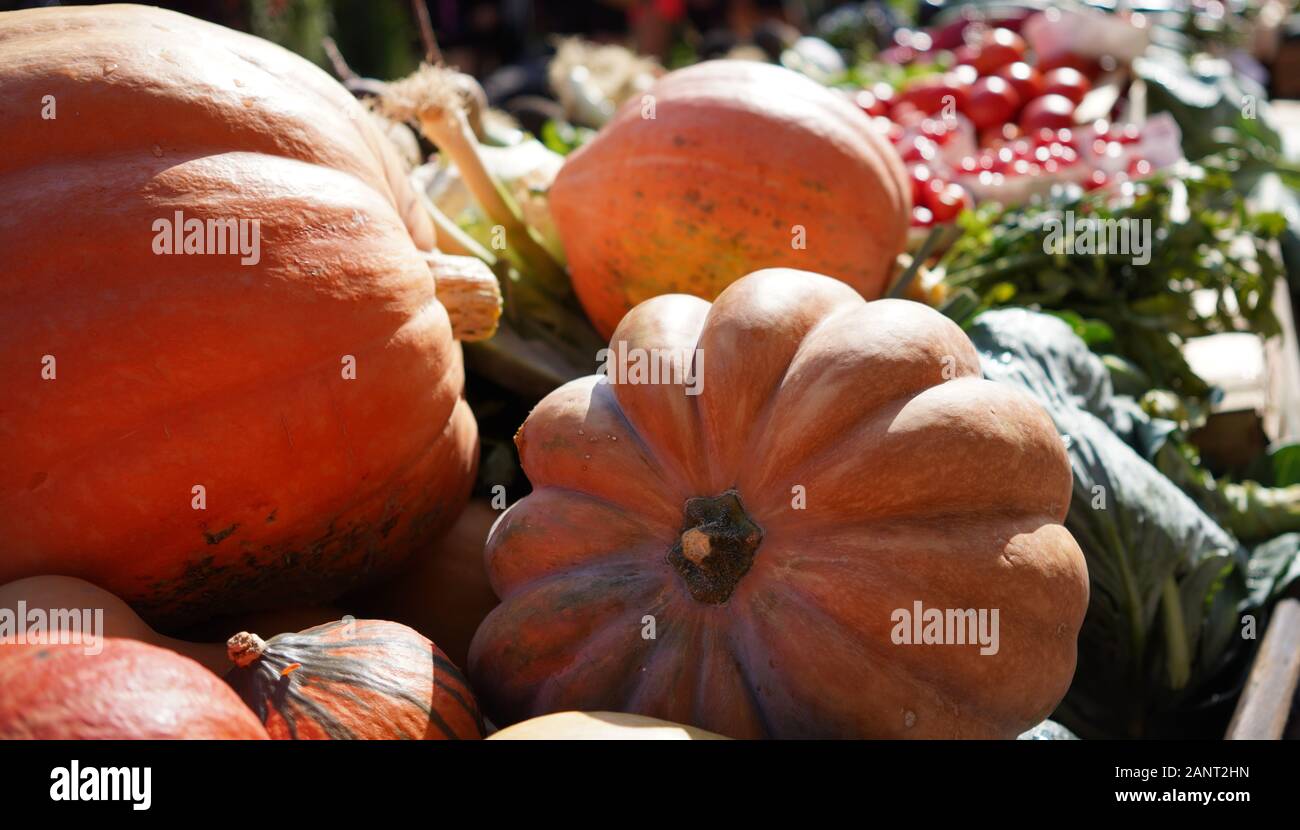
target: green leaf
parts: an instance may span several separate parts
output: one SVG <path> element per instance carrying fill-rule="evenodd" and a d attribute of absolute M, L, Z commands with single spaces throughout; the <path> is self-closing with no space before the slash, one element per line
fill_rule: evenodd
<path fill-rule="evenodd" d="M 1065 523 L 1087 559 L 1091 591 L 1090 604 L 1080 637 L 1075 680 L 1055 718 L 1083 737 L 1137 737 L 1168 734 L 1188 709 L 1212 699 L 1214 682 L 1238 654 L 1237 640 L 1229 636 L 1246 595 L 1246 550 L 1182 490 L 1130 446 L 1116 429 L 1137 434 L 1143 416 L 1130 399 L 1114 397 L 1107 368 L 1060 317 L 1017 309 L 1001 309 L 981 313 L 969 331 L 987 378 L 1020 387 L 1045 407 L 1063 438 L 1073 474 L 1073 493 Z"/>
<path fill-rule="evenodd" d="M 1256 546 L 1252 553 L 1248 578 L 1252 607 L 1261 607 L 1289 592 L 1300 582 L 1300 533 L 1288 533 Z"/>
<path fill-rule="evenodd" d="M 1292 443 L 1277 448 L 1269 453 L 1272 477 L 1269 483 L 1276 487 L 1283 487 L 1300 484 L 1300 443 Z"/>

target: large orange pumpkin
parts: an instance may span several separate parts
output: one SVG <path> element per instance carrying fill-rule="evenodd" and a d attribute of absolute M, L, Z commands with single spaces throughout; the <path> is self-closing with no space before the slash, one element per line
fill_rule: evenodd
<path fill-rule="evenodd" d="M 849 287 L 824 275 L 768 269 L 733 283 L 714 303 L 674 294 L 644 302 L 624 318 L 610 344 L 632 355 L 695 353 L 699 374 L 678 384 L 613 382 L 592 375 L 553 391 L 529 416 L 515 440 L 534 492 L 511 507 L 494 528 L 485 551 L 490 578 L 502 601 L 477 632 L 468 658 L 470 678 L 487 715 L 498 725 L 563 710 L 610 710 L 647 715 L 735 737 L 1014 737 L 1049 715 L 1070 684 L 1088 593 L 1085 559 L 1063 526 L 1073 484 L 1067 457 L 1049 416 L 1024 394 L 981 378 L 978 354 L 958 326 L 925 305 L 899 300 L 864 301 Z M 914 612 L 982 611 L 989 634 L 998 609 L 997 645 L 925 644 L 902 644 L 899 614 Z M 973 618 L 960 630 L 976 641 Z"/>
<path fill-rule="evenodd" d="M 199 664 L 172 651 L 132 639 L 104 638 L 100 653 L 88 654 L 80 645 L 0 645 L 0 740 L 24 739 L 55 740 L 268 739 L 267 732 L 231 688 Z"/>
<path fill-rule="evenodd" d="M 463 361 L 428 261 L 436 239 L 393 151 L 352 96 L 312 64 L 268 42 L 161 9 L 116 6 L 30 10 L 0 15 L 0 190 L 6 197 L 0 228 L 0 372 L 6 387 L 0 403 L 0 582 L 44 572 L 84 577 L 126 599 L 151 620 L 178 623 L 254 607 L 327 598 L 425 545 L 454 520 L 467 498 L 476 461 L 476 426 L 462 398 Z M 218 253 L 242 228 L 248 253 Z M 183 254 L 161 253 L 183 228 Z"/>
<path fill-rule="evenodd" d="M 898 254 L 904 249 L 910 217 L 910 192 L 902 165 L 892 146 L 873 129 L 866 115 L 841 95 L 791 70 L 757 62 L 724 60 L 706 62 L 672 72 L 657 81 L 644 97 L 632 98 L 594 139 L 567 158 L 548 195 L 565 250 L 576 292 L 597 329 L 607 337 L 630 307 L 650 297 L 679 291 L 712 300 L 724 287 L 753 270 L 777 266 L 805 269 L 838 277 L 870 299 L 882 295 Z"/>

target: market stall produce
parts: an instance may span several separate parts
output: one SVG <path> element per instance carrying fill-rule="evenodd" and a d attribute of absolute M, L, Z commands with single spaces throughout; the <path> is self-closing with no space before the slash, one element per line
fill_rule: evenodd
<path fill-rule="evenodd" d="M 725 36 L 692 37 L 684 11 L 644 56 L 616 43 L 567 38 L 489 74 L 464 72 L 419 1 L 410 33 L 425 53 L 385 62 L 308 24 L 325 4 L 279 4 L 247 24 L 264 38 L 150 6 L 41 8 L 0 13 L 0 251 L 0 738 L 480 739 L 957 738 L 1052 740 L 1293 735 L 1300 558 L 1300 355 L 1290 301 L 1300 264 L 1300 172 L 1265 93 L 1265 67 L 1243 45 L 1276 27 L 1276 13 L 1238 2 L 1121 7 L 1012 1 L 842 5 L 817 20 L 753 20 Z"/>

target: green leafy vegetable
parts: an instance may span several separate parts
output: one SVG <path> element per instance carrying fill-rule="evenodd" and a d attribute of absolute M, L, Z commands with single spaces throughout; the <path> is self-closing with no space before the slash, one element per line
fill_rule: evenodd
<path fill-rule="evenodd" d="M 1232 175 L 1241 165 L 1240 155 L 1224 155 L 1162 173 L 1134 187 L 1129 195 L 1099 191 L 1079 196 L 1066 194 L 1009 211 L 990 204 L 961 216 L 965 234 L 949 249 L 942 262 L 949 286 L 973 290 L 986 308 L 1010 305 L 1035 307 L 1061 315 L 1091 344 L 1115 354 L 1147 377 L 1154 386 L 1172 390 L 1195 405 L 1207 402 L 1212 390 L 1189 368 L 1178 347 L 1186 338 L 1224 331 L 1247 330 L 1269 337 L 1280 329 L 1271 307 L 1273 287 L 1283 271 L 1272 245 L 1286 227 L 1280 214 L 1250 212 L 1234 188 Z M 1133 253 L 1064 254 L 1047 243 L 1054 233 L 1068 245 L 1070 234 L 1063 232 L 1085 217 L 1103 222 L 1119 221 L 1150 233 L 1149 261 L 1140 265 Z M 1214 300 L 1208 310 L 1193 299 L 1198 288 L 1210 291 Z"/>
<path fill-rule="evenodd" d="M 1275 542 L 1257 567 L 1247 549 L 1129 443 L 1158 442 L 1177 428 L 1173 423 L 1149 418 L 1132 398 L 1114 395 L 1109 369 L 1059 317 L 1019 309 L 983 312 L 969 329 L 986 377 L 1021 387 L 1045 407 L 1063 436 L 1074 476 L 1074 490 L 1066 524 L 1086 556 L 1091 584 L 1090 606 L 1080 637 L 1075 682 L 1054 717 L 1082 737 L 1140 737 L 1221 733 L 1254 643 L 1240 636 L 1242 614 L 1255 612 L 1296 569 L 1297 545 Z"/>
<path fill-rule="evenodd" d="M 543 125 L 540 140 L 548 149 L 561 155 L 567 155 L 585 143 L 593 137 L 596 131 L 586 127 L 575 126 L 565 121 L 549 120 Z"/>

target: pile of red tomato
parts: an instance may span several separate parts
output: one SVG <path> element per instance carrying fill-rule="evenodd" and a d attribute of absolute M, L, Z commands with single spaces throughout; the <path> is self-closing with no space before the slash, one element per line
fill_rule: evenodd
<path fill-rule="evenodd" d="M 894 142 L 909 170 L 912 186 L 914 227 L 949 222 L 977 198 L 1025 198 L 1053 182 L 1070 182 L 1089 189 L 1108 186 L 1118 174 L 1137 178 L 1151 173 L 1151 164 L 1141 155 L 1139 127 L 1099 121 L 1081 127 L 1076 124 L 1076 110 L 1092 88 L 1092 79 L 1102 71 L 1099 63 L 1066 53 L 1048 61 L 1031 61 L 1021 35 L 1006 27 L 982 30 L 940 59 L 924 32 L 902 32 L 902 42 L 883 53 L 881 58 L 895 63 L 930 62 L 948 69 L 917 78 L 897 89 L 883 82 L 855 92 L 854 100 Z M 1015 177 L 1037 180 L 1007 187 L 1008 180 Z"/>

